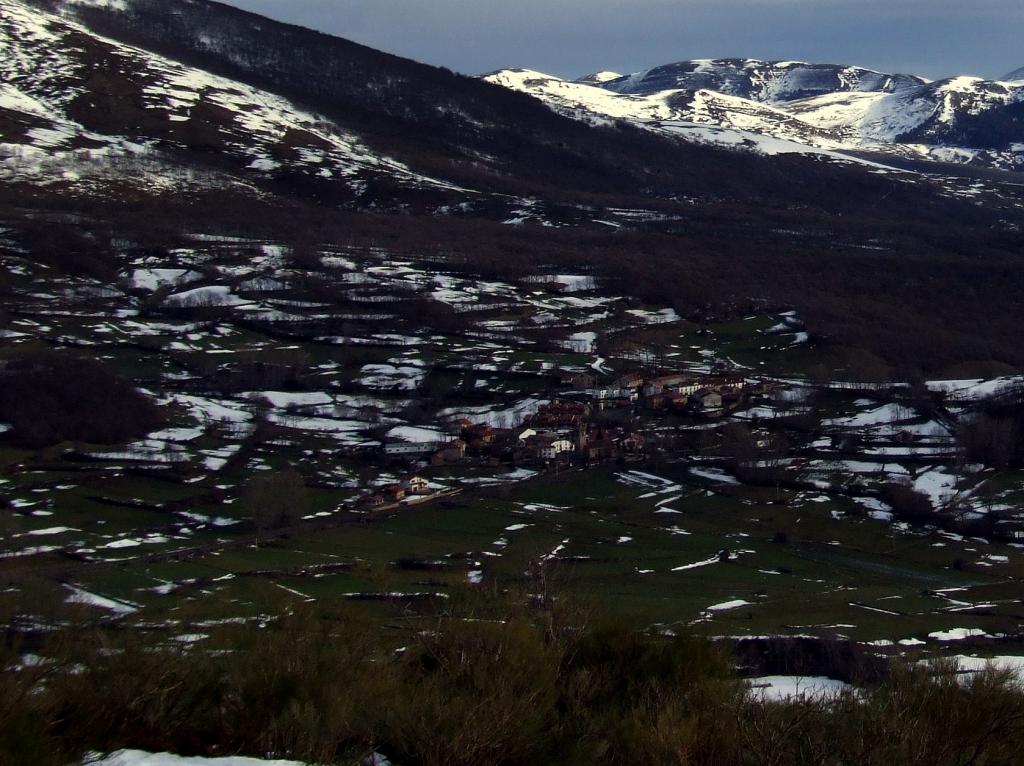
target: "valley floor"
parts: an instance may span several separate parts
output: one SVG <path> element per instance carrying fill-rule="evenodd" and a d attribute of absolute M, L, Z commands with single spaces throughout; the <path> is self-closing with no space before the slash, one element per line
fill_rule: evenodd
<path fill-rule="evenodd" d="M 638 628 L 734 637 L 809 636 L 856 640 L 877 653 L 919 648 L 941 653 L 965 643 L 980 652 L 1004 652 L 1019 639 L 1024 558 L 1018 538 L 1024 474 L 964 462 L 956 423 L 995 398 L 1017 395 L 1019 379 L 934 382 L 924 400 L 897 385 L 811 381 L 817 358 L 814 340 L 788 311 L 692 326 L 669 310 L 606 295 L 592 276 L 551 274 L 517 283 L 486 282 L 386 253 L 324 252 L 317 262 L 342 289 L 327 300 L 296 299 L 302 271 L 279 244 L 195 235 L 192 247 L 131 259 L 118 284 L 50 281 L 44 292 L 37 287 L 38 266 L 8 256 L 4 264 L 17 282 L 4 344 L 8 357 L 45 345 L 81 350 L 127 372 L 166 413 L 162 428 L 126 445 L 24 449 L 11 432 L 1 451 L 4 475 L 3 599 L 18 604 L 27 578 L 44 584 L 53 600 L 83 604 L 126 623 L 165 624 L 169 633 L 202 642 L 203 622 L 261 618 L 299 602 L 344 599 L 377 602 L 385 613 L 422 609 L 424 617 L 465 591 L 530 587 L 530 568 L 542 567 L 547 581 L 631 619 Z M 458 434 L 457 420 L 511 430 L 552 401 L 585 401 L 630 370 L 657 369 L 699 377 L 723 369 L 758 386 L 719 417 L 652 411 L 640 401 L 590 417 L 641 434 L 646 447 L 632 462 L 495 458 L 479 451 L 431 465 L 423 461 Z M 297 472 L 304 486 L 285 523 L 254 529 L 252 478 Z M 423 475 L 436 495 L 420 505 L 405 499 L 368 512 L 361 500 L 414 472 Z M 444 331 L 402 311 L 417 294 L 449 306 L 458 322 Z M 894 485 L 913 492 L 931 511 L 910 521 L 890 504 Z"/>

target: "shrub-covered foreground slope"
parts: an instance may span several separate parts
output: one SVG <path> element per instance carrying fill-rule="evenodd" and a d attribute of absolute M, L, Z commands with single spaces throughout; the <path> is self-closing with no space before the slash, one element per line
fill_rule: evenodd
<path fill-rule="evenodd" d="M 952 665 L 896 667 L 882 680 L 772 701 L 735 677 L 724 647 L 700 641 L 638 634 L 629 626 L 593 623 L 561 602 L 539 599 L 531 609 L 458 607 L 427 630 L 409 634 L 398 615 L 383 631 L 358 611 L 304 608 L 258 625 L 212 625 L 207 649 L 154 634 L 75 629 L 50 634 L 45 655 L 17 668 L 7 656 L 0 677 L 0 753 L 11 766 L 64 766 L 86 753 L 127 747 L 201 755 L 244 754 L 325 764 L 379 763 L 482 766 L 486 764 L 816 764 L 1014 764 L 1024 743 L 1024 694 L 1013 676 L 994 667 L 959 676 Z"/>

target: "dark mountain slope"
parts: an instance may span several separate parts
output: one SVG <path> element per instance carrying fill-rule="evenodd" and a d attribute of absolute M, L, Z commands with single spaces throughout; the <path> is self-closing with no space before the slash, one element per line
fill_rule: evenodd
<path fill-rule="evenodd" d="M 279 93 L 324 113 L 361 134 L 377 148 L 415 163 L 422 171 L 443 172 L 471 184 L 483 174 L 490 184 L 512 185 L 510 178 L 545 184 L 556 174 L 562 185 L 593 191 L 626 190 L 671 193 L 694 187 L 683 177 L 672 178 L 663 171 L 666 164 L 699 162 L 699 154 L 651 141 L 645 136 L 619 136 L 613 131 L 592 131 L 556 116 L 532 99 L 442 69 L 427 66 L 303 28 L 275 22 L 219 3 L 178 0 L 132 0 L 125 11 L 104 7 L 74 6 L 50 0 L 33 0 L 37 6 L 69 12 L 97 32 L 194 66 Z M 656 166 L 646 160 L 654 155 L 662 158 Z"/>

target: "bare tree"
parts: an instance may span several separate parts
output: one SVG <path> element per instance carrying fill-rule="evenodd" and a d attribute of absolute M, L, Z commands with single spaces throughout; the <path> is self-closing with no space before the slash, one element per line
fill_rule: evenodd
<path fill-rule="evenodd" d="M 322 254 L 316 243 L 309 237 L 298 237 L 287 248 L 288 263 L 294 268 L 304 271 L 320 271 L 323 267 Z"/>
<path fill-rule="evenodd" d="M 306 494 L 304 482 L 300 474 L 291 469 L 258 475 L 249 480 L 243 489 L 242 497 L 244 505 L 252 520 L 256 531 L 257 545 L 263 544 L 268 531 L 286 526 L 296 522 L 302 517 Z"/>
<path fill-rule="evenodd" d="M 0 545 L 6 550 L 9 543 L 13 540 L 15 532 L 15 528 L 13 512 L 7 507 L 0 507 Z"/>
<path fill-rule="evenodd" d="M 756 468 L 758 457 L 758 449 L 757 442 L 750 430 L 744 423 L 728 423 L 722 430 L 722 439 L 721 448 L 723 457 L 730 459 L 735 473 L 741 480 L 745 477 L 749 478 L 749 473 Z"/>
<path fill-rule="evenodd" d="M 782 485 L 787 481 L 798 481 L 801 475 L 800 463 L 795 459 L 793 445 L 782 431 L 776 431 L 771 434 L 766 445 L 762 451 L 759 462 L 759 469 L 765 481 L 771 482 L 775 489 L 775 498 L 778 503 L 783 500 Z"/>
<path fill-rule="evenodd" d="M 966 462 L 982 463 L 987 466 L 999 469 L 1005 469 L 1013 460 L 1018 442 L 1019 434 L 1016 422 L 1010 418 L 999 418 L 983 414 L 963 421 L 958 427 L 956 438 L 961 457 Z"/>

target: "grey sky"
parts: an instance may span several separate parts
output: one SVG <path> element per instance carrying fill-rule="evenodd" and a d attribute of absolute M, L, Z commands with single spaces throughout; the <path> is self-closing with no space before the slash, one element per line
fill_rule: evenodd
<path fill-rule="evenodd" d="M 226 0 L 234 6 L 345 37 L 396 54 L 472 74 L 508 67 L 524 67 L 572 77 L 603 69 L 627 72 L 684 59 L 729 56 L 855 64 L 887 71 L 909 72 L 935 78 L 964 73 L 994 78 L 1024 65 L 1024 0 L 706 0 L 306 0 Z"/>

